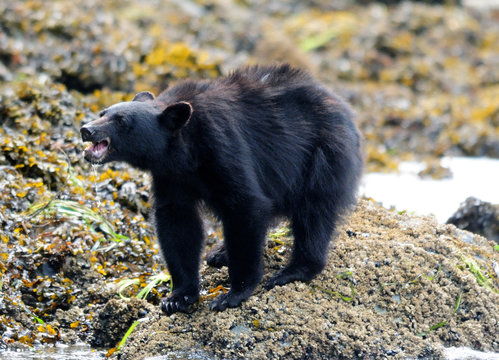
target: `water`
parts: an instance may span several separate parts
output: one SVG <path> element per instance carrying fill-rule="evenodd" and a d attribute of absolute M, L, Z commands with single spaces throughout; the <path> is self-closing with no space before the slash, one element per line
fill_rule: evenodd
<path fill-rule="evenodd" d="M 217 358 L 207 355 L 202 352 L 190 351 L 177 351 L 175 352 L 171 352 L 165 355 L 160 356 L 148 357 L 144 360 L 216 360 Z"/>
<path fill-rule="evenodd" d="M 477 351 L 470 348 L 464 347 L 451 347 L 444 350 L 445 359 L 450 360 L 499 360 L 499 353 L 485 352 Z"/>
<path fill-rule="evenodd" d="M 361 194 L 374 199 L 388 208 L 393 206 L 400 211 L 406 210 L 421 215 L 435 215 L 439 223 L 444 223 L 458 208 L 460 204 L 469 196 L 473 196 L 481 200 L 497 204 L 499 203 L 498 181 L 499 177 L 499 160 L 486 158 L 468 158 L 460 157 L 450 158 L 442 158 L 441 165 L 450 169 L 453 175 L 451 179 L 436 180 L 430 179 L 421 179 L 416 173 L 425 168 L 425 164 L 414 162 L 402 162 L 399 167 L 399 173 L 391 173 L 387 174 L 377 173 L 365 174 L 361 188 Z"/>
<path fill-rule="evenodd" d="M 24 350 L 20 351 L 0 351 L 0 360 L 102 360 L 106 359 L 106 350 L 94 350 L 90 348 L 90 346 L 83 344 L 77 344 L 75 345 L 58 345 L 55 347 L 43 347 L 29 351 Z M 161 356 L 148 357 L 146 360 L 212 360 L 217 359 L 213 356 L 209 356 L 200 350 L 194 351 L 187 350 L 185 351 L 180 351 L 170 352 Z"/>
<path fill-rule="evenodd" d="M 81 359 L 90 360 L 102 360 L 107 358 L 105 356 L 106 352 L 102 350 L 95 350 L 90 348 L 90 346 L 83 344 L 76 344 L 74 345 L 58 345 L 55 347 L 43 347 L 27 351 L 26 350 L 20 351 L 0 351 L 0 360 L 83 360 Z"/>

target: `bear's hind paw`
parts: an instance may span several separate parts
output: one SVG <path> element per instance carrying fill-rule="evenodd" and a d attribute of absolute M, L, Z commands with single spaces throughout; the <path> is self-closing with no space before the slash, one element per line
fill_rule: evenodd
<path fill-rule="evenodd" d="M 223 243 L 219 243 L 214 245 L 212 249 L 207 253 L 206 258 L 207 264 L 212 267 L 219 268 L 223 267 L 224 266 L 228 266 L 228 261 L 225 246 Z"/>
<path fill-rule="evenodd" d="M 237 293 L 230 291 L 226 294 L 223 294 L 218 296 L 215 300 L 211 302 L 209 306 L 211 310 L 223 311 L 227 308 L 233 308 L 238 306 L 245 300 L 250 296 L 244 292 L 239 292 Z"/>
<path fill-rule="evenodd" d="M 317 273 L 316 269 L 312 271 L 306 267 L 296 267 L 286 267 L 273 276 L 265 283 L 264 287 L 269 290 L 277 286 L 281 286 L 291 282 L 297 281 L 301 281 L 305 282 L 309 281 L 313 279 Z"/>

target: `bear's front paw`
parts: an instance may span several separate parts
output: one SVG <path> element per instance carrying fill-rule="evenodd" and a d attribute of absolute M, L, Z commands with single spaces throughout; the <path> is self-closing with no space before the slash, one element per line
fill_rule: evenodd
<path fill-rule="evenodd" d="M 175 294 L 161 300 L 161 309 L 168 315 L 170 315 L 177 312 L 181 312 L 188 313 L 192 312 L 191 305 L 198 301 L 198 295 Z"/>
<path fill-rule="evenodd" d="M 236 307 L 240 305 L 242 301 L 246 300 L 250 296 L 244 292 L 239 292 L 237 293 L 230 291 L 226 294 L 223 294 L 218 296 L 215 300 L 210 303 L 210 309 L 213 310 L 222 311 L 228 308 L 232 308 Z"/>

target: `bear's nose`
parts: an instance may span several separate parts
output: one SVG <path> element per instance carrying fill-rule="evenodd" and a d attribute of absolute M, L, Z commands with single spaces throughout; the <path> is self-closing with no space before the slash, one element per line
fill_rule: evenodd
<path fill-rule="evenodd" d="M 93 129 L 89 128 L 88 128 L 84 126 L 80 130 L 81 136 L 83 141 L 91 141 L 92 136 L 94 132 Z"/>

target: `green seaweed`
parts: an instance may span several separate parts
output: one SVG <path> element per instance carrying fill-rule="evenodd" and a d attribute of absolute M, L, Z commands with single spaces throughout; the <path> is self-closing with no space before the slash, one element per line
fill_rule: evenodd
<path fill-rule="evenodd" d="M 442 327 L 446 325 L 449 320 L 450 319 L 447 319 L 431 326 L 430 326 L 429 330 L 418 333 L 417 336 L 423 337 L 427 335 L 432 331 Z M 457 299 L 451 315 L 454 315 L 457 311 L 461 303 L 462 296 L 462 292 L 460 292 Z"/>
<path fill-rule="evenodd" d="M 300 42 L 299 46 L 304 52 L 308 52 L 316 49 L 321 47 L 325 45 L 333 39 L 338 36 L 338 30 L 335 28 L 329 30 L 313 36 L 307 38 Z"/>
<path fill-rule="evenodd" d="M 284 245 L 286 243 L 281 239 L 284 237 L 289 236 L 290 230 L 288 227 L 281 227 L 275 230 L 276 231 L 269 232 L 268 237 L 270 239 L 280 245 Z"/>
<path fill-rule="evenodd" d="M 434 275 L 428 275 L 420 274 L 418 275 L 414 278 L 410 280 L 403 282 L 382 282 L 379 284 L 380 288 L 380 292 L 382 292 L 385 286 L 398 286 L 405 287 L 409 285 L 419 284 L 421 278 L 423 277 L 431 281 L 433 281 L 436 279 L 442 268 L 442 265 L 439 265 Z"/>
<path fill-rule="evenodd" d="M 139 299 L 146 299 L 152 289 L 162 283 L 170 282 L 170 291 L 172 290 L 172 286 L 171 275 L 165 272 L 150 276 L 147 284 L 141 291 L 137 293 L 135 297 Z M 129 298 L 123 295 L 123 291 L 127 288 L 133 285 L 140 285 L 140 279 L 136 278 L 134 279 L 124 279 L 118 282 L 119 289 L 118 293 L 121 298 L 125 300 L 129 300 Z"/>
<path fill-rule="evenodd" d="M 479 285 L 484 287 L 494 292 L 499 293 L 498 289 L 494 288 L 493 283 L 491 278 L 486 276 L 487 272 L 484 270 L 482 270 L 480 266 L 474 259 L 461 256 L 461 259 L 465 266 L 466 267 L 457 266 L 462 269 L 467 269 L 474 277 Z"/>
<path fill-rule="evenodd" d="M 123 291 L 127 288 L 134 285 L 138 285 L 140 284 L 140 280 L 137 278 L 135 279 L 124 279 L 119 281 L 118 284 L 118 295 L 124 300 L 130 300 L 130 298 L 123 295 Z"/>
<path fill-rule="evenodd" d="M 110 237 L 112 241 L 119 242 L 129 239 L 127 236 L 116 233 L 111 223 L 102 216 L 88 207 L 77 202 L 76 201 L 51 199 L 47 202 L 42 203 L 32 206 L 27 215 L 30 219 L 38 215 L 43 212 L 50 214 L 56 213 L 59 214 L 64 215 L 83 220 L 87 225 L 91 226 L 92 223 L 96 224 L 100 230 Z"/>
<path fill-rule="evenodd" d="M 110 349 L 106 355 L 106 357 L 109 357 L 116 352 L 120 350 L 120 349 L 126 342 L 128 338 L 134 330 L 139 323 L 148 320 L 148 318 L 142 318 L 133 322 L 124 335 L 121 340 L 115 348 Z"/>
<path fill-rule="evenodd" d="M 337 279 L 349 278 L 351 294 L 352 295 L 348 296 L 342 294 L 337 291 L 325 289 L 324 292 L 330 295 L 339 296 L 343 301 L 348 302 L 352 301 L 354 298 L 355 293 L 354 290 L 354 282 L 352 276 L 352 272 L 350 271 L 347 271 L 340 273 L 337 275 Z"/>
<path fill-rule="evenodd" d="M 442 268 L 442 264 L 441 266 L 440 264 L 437 270 L 433 276 L 427 275 L 422 275 L 422 276 L 431 281 L 435 280 L 439 273 Z"/>
<path fill-rule="evenodd" d="M 133 331 L 135 328 L 140 322 L 146 320 L 144 319 L 140 319 L 135 321 L 134 321 L 125 334 L 119 343 L 116 349 L 117 351 L 125 344 L 127 339 Z"/>

